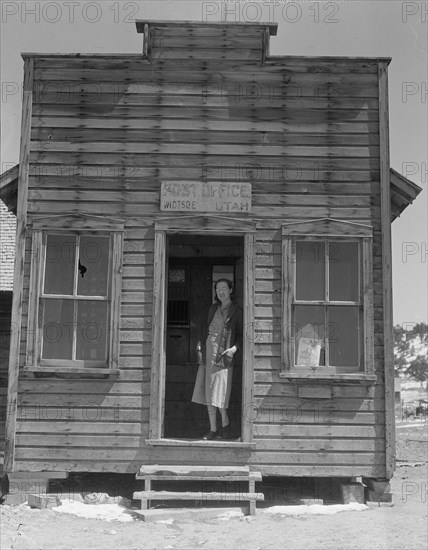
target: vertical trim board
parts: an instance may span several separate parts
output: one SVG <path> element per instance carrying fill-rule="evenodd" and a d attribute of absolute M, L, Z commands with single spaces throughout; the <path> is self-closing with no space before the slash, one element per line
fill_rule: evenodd
<path fill-rule="evenodd" d="M 24 62 L 24 81 L 22 113 L 18 184 L 16 239 L 14 274 L 14 286 L 12 304 L 11 326 L 15 328 L 11 331 L 8 383 L 7 414 L 6 419 L 4 468 L 6 472 L 14 472 L 16 421 L 21 335 L 23 292 L 27 214 L 28 182 L 31 130 L 31 124 L 33 93 L 34 58 L 27 58 Z"/>
<path fill-rule="evenodd" d="M 379 121 L 380 143 L 380 176 L 381 198 L 382 258 L 383 304 L 383 334 L 384 356 L 385 414 L 386 475 L 389 480 L 392 476 L 395 468 L 395 422 L 394 413 L 395 409 L 394 402 L 393 322 L 392 311 L 392 273 L 391 260 L 392 256 L 390 210 L 390 178 L 389 133 L 388 92 L 388 62 L 379 62 Z"/>
<path fill-rule="evenodd" d="M 155 231 L 154 256 L 153 295 L 153 307 L 152 328 L 153 334 L 151 356 L 152 357 L 151 368 L 150 422 L 149 435 L 150 439 L 158 439 L 162 437 L 163 414 L 164 404 L 165 366 L 165 311 L 165 291 L 166 277 L 165 268 L 166 246 L 166 231 Z"/>
<path fill-rule="evenodd" d="M 242 371 L 243 373 L 243 385 L 242 392 L 243 406 L 241 406 L 243 415 L 242 422 L 242 441 L 247 442 L 252 441 L 253 431 L 253 416 L 252 412 L 254 405 L 254 319 L 254 308 L 255 296 L 254 292 L 255 276 L 254 270 L 255 264 L 255 233 L 246 233 L 244 236 L 244 244 L 245 258 L 244 273 L 245 283 L 244 288 L 243 343 L 243 357 L 244 363 Z"/>

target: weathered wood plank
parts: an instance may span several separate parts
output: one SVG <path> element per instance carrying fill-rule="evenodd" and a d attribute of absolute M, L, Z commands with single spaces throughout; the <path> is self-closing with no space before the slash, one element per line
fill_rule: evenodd
<path fill-rule="evenodd" d="M 294 439 L 290 438 L 278 439 L 268 438 L 270 439 L 260 438 L 255 439 L 257 450 L 276 451 L 281 450 L 293 452 L 304 451 L 337 452 L 347 452 L 384 453 L 384 443 L 383 438 L 379 437 L 371 439 L 364 439 L 360 438 L 352 439 L 340 439 L 326 438 L 318 437 L 320 438 Z"/>
<path fill-rule="evenodd" d="M 130 291 L 126 291 L 123 287 L 122 290 L 122 304 L 133 303 L 149 303 L 152 298 L 152 292 L 146 289 L 141 292 Z"/>
<path fill-rule="evenodd" d="M 53 97 L 58 93 L 65 93 L 80 90 L 96 93 L 109 92 L 124 93 L 129 90 L 135 93 L 173 93 L 175 87 L 177 93 L 183 93 L 184 87 L 193 92 L 203 89 L 207 93 L 242 94 L 244 98 L 249 95 L 254 97 L 254 89 L 260 95 L 279 96 L 291 89 L 294 97 L 308 96 L 313 97 L 336 96 L 360 98 L 378 98 L 378 88 L 377 75 L 373 73 L 353 73 L 353 67 L 342 73 L 307 73 L 299 73 L 283 68 L 268 66 L 257 67 L 228 60 L 213 59 L 210 64 L 211 72 L 208 73 L 202 60 L 195 59 L 190 62 L 180 62 L 179 58 L 169 64 L 166 57 L 165 64 L 154 67 L 146 62 L 136 67 L 129 67 L 124 78 L 124 70 L 119 68 L 106 71 L 102 68 L 75 68 L 71 69 L 51 68 L 35 68 L 35 89 L 37 94 L 48 93 Z M 221 64 L 223 65 L 220 71 L 215 70 Z M 226 55 L 230 53 L 225 49 Z"/>
<path fill-rule="evenodd" d="M 45 186 L 49 187 L 72 186 L 84 186 L 91 189 L 103 189 L 120 184 L 131 190 L 142 191 L 159 191 L 159 181 L 193 181 L 204 174 L 209 182 L 248 181 L 252 183 L 254 193 L 261 193 L 265 185 L 268 190 L 305 194 L 312 192 L 319 194 L 330 191 L 334 194 L 356 194 L 360 185 L 362 194 L 367 194 L 369 188 L 378 182 L 370 182 L 377 170 L 370 172 L 355 170 L 337 170 L 334 174 L 317 165 L 308 168 L 286 162 L 282 165 L 270 167 L 265 164 L 255 164 L 250 161 L 233 166 L 229 163 L 225 165 L 217 164 L 196 167 L 186 166 L 159 167 L 158 171 L 154 166 L 146 167 L 125 167 L 119 171 L 115 166 L 104 166 L 99 168 L 89 165 L 83 166 L 38 164 L 33 171 L 35 175 L 30 177 L 30 187 Z M 130 227 L 137 225 L 143 228 L 145 221 L 136 217 L 127 220 Z M 342 186 L 342 193 L 337 189 Z"/>
<path fill-rule="evenodd" d="M 255 296 L 255 300 L 256 306 L 270 306 L 272 303 L 272 307 L 278 307 L 280 303 L 280 296 L 278 293 L 274 294 L 257 292 Z M 257 315 L 257 317 L 263 317 L 263 315 Z"/>
<path fill-rule="evenodd" d="M 29 407 L 37 407 L 42 408 L 46 407 L 75 408 L 100 408 L 104 407 L 122 409 L 123 407 L 136 409 L 146 407 L 150 389 L 148 384 L 142 386 L 141 394 L 124 394 L 114 395 L 116 394 L 99 395 L 90 393 L 82 394 L 70 394 L 60 393 L 56 394 L 30 393 L 20 394 L 19 401 L 18 407 L 22 408 Z"/>
<path fill-rule="evenodd" d="M 58 90 L 45 90 L 41 88 L 35 97 L 35 105 L 47 105 L 51 104 L 62 105 L 102 105 L 109 106 L 112 110 L 116 105 L 157 106 L 195 107 L 203 105 L 210 107 L 234 107 L 239 105 L 258 109 L 269 108 L 285 109 L 291 105 L 297 109 L 333 110 L 348 109 L 357 109 L 366 114 L 367 120 L 377 119 L 377 98 L 352 98 L 354 97 L 321 94 L 317 97 L 315 89 L 312 96 L 304 96 L 294 86 L 281 88 L 277 90 L 264 90 L 262 86 L 253 83 L 249 83 L 240 88 L 228 90 L 227 87 L 217 87 L 206 83 L 193 87 L 164 84 L 164 91 L 153 89 L 138 85 L 131 85 L 122 91 L 114 90 L 112 85 L 92 84 L 62 87 Z M 121 125 L 116 129 L 120 132 Z M 69 127 L 66 122 L 65 128 Z"/>
<path fill-rule="evenodd" d="M 94 131 L 100 129 L 132 131 L 139 130 L 163 131 L 186 130 L 213 132 L 231 132 L 235 131 L 248 132 L 275 132 L 301 136 L 322 134 L 326 139 L 330 136 L 345 134 L 350 136 L 362 134 L 359 139 L 366 139 L 367 133 L 374 139 L 376 144 L 378 140 L 378 124 L 374 121 L 362 121 L 338 122 L 310 123 L 302 124 L 277 120 L 268 121 L 246 120 L 224 120 L 220 121 L 203 118 L 199 119 L 160 118 L 150 115 L 144 118 L 132 118 L 124 119 L 112 113 L 109 118 L 102 118 L 93 113 L 77 119 L 61 114 L 55 116 L 39 115 L 33 113 L 32 122 L 33 131 L 45 127 L 49 129 L 59 128 L 89 130 Z"/>
<path fill-rule="evenodd" d="M 146 436 L 148 429 L 148 425 L 138 420 L 134 422 L 95 422 L 87 421 L 87 422 L 73 421 L 25 421 L 20 420 L 17 424 L 17 433 L 37 433 L 42 435 L 47 434 L 90 434 L 95 436 L 96 434 L 103 435 L 108 434 L 112 436 L 117 435 L 134 434 L 142 436 Z"/>
<path fill-rule="evenodd" d="M 260 501 L 264 500 L 264 493 L 225 492 L 203 491 L 205 492 L 163 491 L 141 491 L 139 492 L 133 492 L 133 499 L 164 500 L 191 500 L 214 501 L 243 501 L 256 500 Z"/>
<path fill-rule="evenodd" d="M 243 62 L 254 62 L 261 61 L 262 57 L 261 49 L 244 49 L 234 50 L 226 48 L 222 49 L 218 48 L 213 49 L 203 48 L 192 49 L 178 48 L 174 47 L 170 49 L 163 47 L 164 48 L 152 49 L 151 55 L 153 60 L 194 60 L 192 59 L 210 61 L 218 59 L 219 60 L 235 61 L 239 60 Z"/>
<path fill-rule="evenodd" d="M 66 459 L 62 461 L 60 457 L 46 458 L 35 460 L 22 460 L 18 458 L 16 462 L 17 470 L 34 472 L 45 471 L 60 471 L 77 472 L 82 471 L 93 472 L 126 473 L 134 474 L 141 465 L 143 460 L 148 460 L 147 455 L 131 461 L 127 461 L 87 460 L 74 460 Z M 263 476 L 286 476 L 331 477 L 332 466 L 316 465 L 278 465 L 261 464 L 250 458 L 249 463 L 260 470 Z M 345 466 L 335 464 L 334 469 L 335 475 L 339 477 L 353 477 L 357 476 L 376 477 L 385 477 L 385 469 L 377 465 L 373 466 L 359 465 L 349 465 Z M 229 464 L 243 460 L 229 456 L 221 457 L 222 463 Z M 174 459 L 174 464 L 179 462 Z"/>
<path fill-rule="evenodd" d="M 355 75 L 359 73 L 377 75 L 378 67 L 377 59 L 356 59 L 350 60 L 344 57 L 330 58 L 317 58 L 316 62 L 314 58 L 301 56 L 270 56 L 266 63 L 265 71 L 274 75 L 279 72 L 283 75 L 291 73 L 315 75 L 343 73 L 344 74 L 351 72 Z M 119 55 L 111 54 L 104 56 L 87 55 L 75 57 L 69 55 L 57 56 L 47 55 L 35 58 L 36 67 L 42 76 L 44 70 L 52 70 L 74 71 L 74 77 L 76 71 L 83 69 L 94 71 L 101 71 L 106 74 L 113 70 L 147 70 L 147 61 L 143 59 L 140 54 L 133 54 Z M 248 36 L 248 30 L 228 32 L 226 28 L 221 39 L 230 40 L 245 40 Z M 182 38 L 182 29 L 178 31 L 168 33 L 169 38 Z M 200 32 L 204 38 L 210 38 L 210 28 L 205 28 Z M 195 66 L 199 74 L 203 68 L 203 64 L 195 61 Z M 177 70 L 172 69 L 171 75 L 176 74 Z M 243 66 L 242 70 L 246 71 L 251 70 Z M 162 33 L 162 28 L 155 33 Z M 218 39 L 218 34 L 213 35 Z M 161 70 L 168 74 L 162 67 Z"/>
<path fill-rule="evenodd" d="M 288 438 L 283 440 L 258 438 L 255 440 L 258 450 L 286 450 L 291 452 L 319 450 L 323 451 L 366 452 L 375 452 L 380 453 L 384 452 L 384 440 L 379 437 L 372 439 L 330 439 L 326 438 L 294 439 Z M 43 438 L 43 443 L 47 448 L 52 447 L 103 447 L 133 448 L 141 446 L 141 435 L 74 435 L 46 434 Z M 21 446 L 36 446 L 40 444 L 40 434 L 20 433 L 17 436 L 17 444 Z M 146 466 L 144 471 L 159 471 L 161 467 Z M 235 466 L 233 470 L 228 466 L 223 468 L 231 475 L 237 470 Z M 192 466 L 180 466 L 179 469 L 192 470 Z M 213 468 L 207 465 L 207 469 Z"/>
<path fill-rule="evenodd" d="M 163 427 L 164 415 L 164 403 L 163 399 L 165 387 L 165 355 L 163 351 L 165 348 L 164 335 L 165 309 L 166 281 L 166 233 L 163 231 L 155 231 L 154 259 L 155 257 L 154 272 L 153 296 L 154 298 L 152 328 L 153 328 L 151 358 L 152 356 L 151 371 L 150 425 L 150 438 L 157 438 L 161 437 Z"/>
<path fill-rule="evenodd" d="M 246 333 L 244 334 L 243 351 L 244 362 L 243 369 L 243 389 L 242 391 L 243 401 L 251 403 L 253 401 L 254 383 L 254 372 L 253 368 L 254 360 L 254 348 L 253 327 L 252 325 L 254 317 L 254 293 L 255 295 L 254 282 L 255 276 L 254 269 L 255 247 L 255 233 L 246 233 L 244 237 L 244 255 L 245 253 L 244 266 L 244 298 L 243 321 Z M 250 419 L 245 415 L 243 420 L 242 441 L 252 441 L 253 425 Z"/>
<path fill-rule="evenodd" d="M 348 425 L 320 425 L 318 424 L 306 425 L 304 431 L 302 431 L 302 425 L 296 424 L 262 424 L 256 423 L 254 426 L 254 435 L 256 439 L 269 437 L 286 440 L 298 437 L 306 438 L 325 439 L 325 438 L 332 439 L 351 438 L 372 439 L 378 437 L 382 438 L 385 433 L 385 429 L 384 425 L 352 425 L 352 431 Z"/>
<path fill-rule="evenodd" d="M 263 476 L 289 476 L 306 477 L 331 477 L 332 469 L 332 465 L 329 466 L 316 464 L 305 465 L 301 464 L 297 465 L 284 465 L 276 464 L 274 465 L 257 463 L 257 467 L 261 470 Z M 357 477 L 361 476 L 372 477 L 384 477 L 385 473 L 385 469 L 380 465 L 364 465 L 360 464 L 350 465 L 344 465 L 334 464 L 334 474 L 338 477 Z"/>
<path fill-rule="evenodd" d="M 275 193 L 268 195 L 256 194 L 252 194 L 252 208 L 268 206 L 284 207 L 293 206 L 320 206 L 358 208 L 360 207 L 369 208 L 371 199 L 370 195 L 362 196 L 351 195 L 335 196 L 330 194 L 320 195 L 313 194 L 303 195 L 287 195 Z M 67 201 L 68 203 L 77 202 L 101 202 L 98 195 L 99 191 L 77 189 L 71 190 L 64 190 L 42 189 L 30 189 L 28 194 L 30 201 L 38 202 L 45 201 Z M 104 190 L 102 193 L 103 202 L 119 202 L 124 200 L 124 198 L 135 204 L 147 205 L 151 204 L 156 208 L 159 204 L 159 192 L 147 192 L 131 191 L 125 192 L 121 190 L 113 191 L 108 191 Z"/>
<path fill-rule="evenodd" d="M 349 183 L 345 181 L 339 182 L 329 181 L 321 182 L 301 179 L 300 173 L 295 174 L 295 180 L 281 181 L 277 175 L 269 179 L 268 172 L 265 179 L 261 179 L 262 173 L 258 177 L 253 178 L 252 189 L 254 196 L 266 193 L 278 193 L 290 195 L 320 195 L 329 193 L 336 196 L 349 195 L 357 195 L 364 196 L 370 194 L 371 186 L 370 182 Z M 44 189 L 58 189 L 62 187 L 91 190 L 97 192 L 104 190 L 109 191 L 117 189 L 124 184 L 128 192 L 159 192 L 160 186 L 158 179 L 154 175 L 150 182 L 145 181 L 147 174 L 143 174 L 139 177 L 115 177 L 107 178 L 94 174 L 90 176 L 63 176 L 52 177 L 46 174 L 42 177 L 30 177 L 29 189 L 38 188 L 42 184 Z M 194 181 L 181 175 L 178 170 L 175 178 L 167 180 L 171 183 Z M 221 182 L 213 178 L 207 181 L 214 183 L 223 183 L 227 181 L 236 181 L 226 169 L 224 173 L 225 178 Z M 249 180 L 245 175 L 247 168 L 243 168 L 242 172 L 235 171 L 238 180 Z M 42 172 L 49 167 L 45 166 L 40 168 Z M 379 253 L 379 260 L 382 260 Z"/>
<path fill-rule="evenodd" d="M 58 423 L 68 422 L 107 423 L 115 422 L 132 423 L 144 423 L 148 421 L 149 412 L 147 408 L 140 408 L 136 402 L 134 406 L 124 407 L 116 406 L 109 408 L 104 406 L 80 407 L 71 404 L 63 407 L 58 406 L 28 405 L 18 408 L 17 421 L 21 422 L 22 431 L 26 431 L 26 423 L 31 422 L 40 422 L 49 421 L 57 425 L 57 431 L 62 431 Z"/>
<path fill-rule="evenodd" d="M 159 163 L 168 166 L 176 167 L 176 170 L 186 169 L 191 166 L 198 166 L 200 171 L 204 166 L 214 166 L 217 174 L 216 179 L 223 179 L 218 175 L 227 170 L 231 170 L 236 172 L 243 171 L 256 170 L 258 175 L 260 170 L 268 170 L 268 174 L 277 171 L 284 175 L 284 171 L 290 170 L 291 174 L 288 179 L 295 178 L 291 181 L 299 181 L 300 174 L 304 171 L 312 171 L 319 179 L 319 173 L 338 170 L 343 171 L 354 171 L 364 173 L 368 170 L 374 169 L 378 175 L 379 168 L 379 159 L 346 157 L 340 158 L 326 157 L 322 155 L 316 158 L 303 154 L 299 156 L 285 155 L 283 150 L 279 156 L 267 154 L 256 161 L 252 161 L 251 152 L 246 155 L 231 155 L 219 156 L 212 159 L 206 157 L 206 155 L 188 154 L 184 158 L 180 155 L 155 152 L 146 155 L 127 153 L 118 151 L 109 153 L 71 152 L 64 151 L 60 154 L 64 164 L 72 166 L 80 165 L 83 171 L 87 165 L 94 166 L 101 164 L 110 167 L 117 171 L 118 161 L 131 168 L 138 174 L 139 167 L 155 166 Z M 54 152 L 30 152 L 30 161 L 34 164 L 45 164 L 58 163 L 58 154 Z M 44 167 L 39 167 L 43 174 Z"/>
<path fill-rule="evenodd" d="M 55 103 L 43 104 L 39 103 L 34 106 L 34 116 L 53 116 L 85 117 L 111 117 L 126 119 L 133 117 L 154 117 L 171 119 L 184 117 L 192 119 L 243 120 L 241 119 L 253 120 L 289 122 L 312 125 L 322 123 L 349 123 L 353 121 L 357 124 L 365 124 L 367 133 L 369 126 L 378 120 L 378 113 L 374 111 L 364 111 L 365 117 L 361 118 L 361 109 L 344 109 L 336 110 L 300 108 L 285 108 L 281 109 L 272 107 L 253 108 L 244 104 L 238 104 L 234 106 L 185 106 L 180 109 L 173 106 L 163 105 L 149 105 L 139 106 L 120 104 L 59 104 Z M 374 134 L 378 134 L 375 127 Z"/>
<path fill-rule="evenodd" d="M 255 370 L 255 391 L 257 395 L 265 395 L 269 394 L 275 397 L 280 397 L 284 396 L 295 397 L 298 395 L 298 388 L 302 383 L 297 380 L 293 383 L 286 382 L 286 379 L 279 377 L 279 371 L 265 371 Z M 382 397 L 383 388 L 381 384 L 371 385 L 361 385 L 355 384 L 348 386 L 337 382 L 331 381 L 329 384 L 332 394 L 332 398 L 345 398 L 368 399 L 376 398 L 376 400 Z M 270 392 L 269 388 L 273 390 Z"/>
<path fill-rule="evenodd" d="M 312 465 L 328 465 L 333 468 L 336 464 L 345 466 L 354 465 L 382 465 L 384 458 L 383 454 L 370 453 L 327 453 L 305 452 L 299 451 L 294 453 L 259 451 L 257 454 L 257 462 L 261 464 L 282 464 L 297 465 L 301 464 Z M 48 457 L 61 457 L 62 460 L 71 460 L 75 459 L 86 460 L 108 460 L 131 461 L 145 454 L 144 449 L 137 448 L 133 449 L 107 449 L 103 448 L 89 449 L 64 448 L 18 447 L 17 454 L 20 460 L 25 459 L 33 460 L 38 458 L 42 459 Z"/>
<path fill-rule="evenodd" d="M 351 219 L 358 223 L 366 223 L 370 221 L 370 209 L 363 207 L 356 208 L 338 207 L 297 206 L 283 207 L 258 207 L 256 205 L 253 209 L 253 219 L 265 219 L 266 223 L 263 227 L 269 227 L 269 225 L 278 226 L 283 218 L 300 220 L 302 216 L 308 219 L 315 219 L 325 217 L 336 217 L 344 219 Z M 95 201 L 79 203 L 79 211 L 83 213 L 89 213 L 93 212 L 94 202 L 97 202 L 98 211 L 104 215 L 134 216 L 138 214 L 145 216 L 152 216 L 158 211 L 155 205 L 149 205 L 119 202 L 109 202 L 103 203 Z M 59 201 L 40 201 L 29 204 L 29 213 L 42 215 L 47 214 L 64 214 L 70 211 L 70 205 Z"/>
<path fill-rule="evenodd" d="M 19 163 L 18 186 L 20 190 L 17 201 L 17 217 L 14 274 L 14 288 L 12 304 L 11 322 L 15 329 L 11 332 L 10 347 L 7 408 L 8 412 L 5 429 L 5 444 L 4 467 L 5 471 L 13 471 L 15 456 L 15 439 L 19 368 L 21 340 L 24 336 L 21 331 L 24 278 L 25 245 L 27 220 L 28 168 L 30 160 L 30 136 L 32 109 L 32 95 L 34 71 L 34 61 L 28 58 L 24 63 L 24 78 L 21 129 Z"/>
<path fill-rule="evenodd" d="M 300 464 L 313 465 L 329 465 L 333 469 L 338 465 L 348 466 L 353 465 L 382 466 L 384 463 L 384 454 L 382 453 L 363 452 L 359 453 L 355 452 L 351 453 L 341 452 L 322 452 L 300 451 L 294 453 L 290 453 L 279 451 L 276 452 L 262 451 L 257 452 L 257 461 L 263 464 L 279 464 L 296 465 Z"/>
<path fill-rule="evenodd" d="M 241 144 L 285 146 L 339 146 L 344 147 L 361 146 L 372 147 L 379 144 L 379 137 L 375 135 L 353 133 L 345 134 L 332 131 L 328 134 L 305 132 L 305 133 L 257 130 L 253 127 L 243 131 L 239 131 L 235 128 L 218 130 L 211 130 L 207 128 L 198 130 L 193 129 L 159 128 L 153 124 L 153 128 L 142 129 L 129 127 L 122 123 L 118 128 L 96 128 L 90 128 L 85 124 L 78 128 L 69 127 L 68 121 L 72 126 L 72 120 L 68 117 L 60 128 L 53 126 L 33 127 L 31 137 L 33 143 L 47 141 L 67 143 L 114 142 L 121 142 L 125 140 L 141 143 L 155 142 L 200 143 Z M 177 121 L 178 127 L 182 121 Z"/>
<path fill-rule="evenodd" d="M 120 342 L 120 352 L 121 358 L 135 358 L 135 357 L 140 358 L 145 358 L 150 357 L 151 347 L 151 342 L 128 343 Z M 147 362 L 145 365 L 147 369 Z M 126 364 L 126 359 L 125 360 L 125 366 Z"/>
<path fill-rule="evenodd" d="M 297 418 L 304 411 L 313 417 L 316 421 L 323 422 L 323 419 L 329 422 L 337 416 L 342 415 L 342 412 L 383 412 L 385 404 L 384 400 L 377 400 L 351 397 L 341 398 L 336 397 L 331 399 L 319 400 L 315 397 L 311 399 L 291 399 L 288 397 L 265 395 L 258 396 L 256 388 L 253 404 L 255 408 L 255 416 L 258 416 L 259 412 L 263 410 L 271 414 L 272 422 L 275 416 L 278 421 L 284 417 Z"/>
<path fill-rule="evenodd" d="M 388 74 L 388 63 L 379 63 L 379 101 L 380 141 L 382 149 L 380 162 L 381 178 L 381 215 L 383 256 L 382 269 L 383 315 L 383 334 L 386 414 L 386 457 L 385 464 L 388 480 L 392 477 L 395 467 L 395 425 L 394 382 L 393 330 L 392 303 L 392 247 L 391 240 L 390 165 L 389 138 Z"/>
<path fill-rule="evenodd" d="M 124 142 L 98 142 L 90 141 L 84 143 L 43 141 L 31 141 L 31 149 L 33 153 L 42 152 L 68 152 L 72 153 L 79 152 L 89 153 L 154 154 L 183 155 L 182 156 L 203 154 L 208 155 L 234 156 L 239 155 L 256 156 L 280 156 L 285 154 L 291 156 L 340 158 L 345 157 L 379 157 L 379 147 L 369 144 L 361 147 L 351 146 L 296 146 L 292 145 L 278 146 L 273 144 L 253 145 L 204 143 L 179 143 L 175 142 L 135 143 L 128 140 Z"/>
<path fill-rule="evenodd" d="M 70 434 L 65 435 L 55 434 L 45 434 L 43 437 L 43 444 L 46 448 L 55 447 L 101 447 L 112 448 L 116 447 L 121 448 L 135 448 L 141 446 L 141 435 L 130 435 L 126 434 L 122 435 L 114 434 L 103 435 L 97 434 L 76 435 Z M 40 434 L 24 433 L 19 433 L 17 436 L 17 444 L 23 447 L 34 446 L 40 445 Z"/>
<path fill-rule="evenodd" d="M 185 475 L 194 477 L 199 476 L 204 477 L 214 475 L 219 475 L 226 477 L 230 475 L 237 476 L 239 475 L 248 477 L 250 470 L 248 465 L 238 467 L 234 466 L 233 469 L 227 467 L 221 466 L 216 467 L 203 465 L 196 465 L 178 466 L 172 465 L 167 467 L 154 464 L 141 466 L 136 475 L 136 479 L 143 479 L 147 476 L 154 476 L 162 479 L 165 477 L 175 477 Z"/>
<path fill-rule="evenodd" d="M 74 394 L 91 394 L 95 400 L 96 395 L 103 397 L 108 394 L 129 395 L 139 395 L 143 392 L 142 387 L 135 379 L 129 382 L 125 382 L 113 380 L 87 379 L 85 381 L 82 377 L 77 380 L 49 379 L 39 378 L 21 379 L 19 385 L 19 391 L 20 395 L 35 393 L 48 395 L 52 393 L 70 397 L 71 400 Z M 150 369 L 141 370 L 142 375 L 141 379 L 148 383 L 150 376 Z"/>
<path fill-rule="evenodd" d="M 294 423 L 299 425 L 312 424 L 317 421 L 322 425 L 335 424 L 339 425 L 343 424 L 352 425 L 383 425 L 385 417 L 384 412 L 367 412 L 345 411 L 337 411 L 333 404 L 329 406 L 321 407 L 319 411 L 317 407 L 312 410 L 303 410 L 294 406 L 286 407 L 269 407 L 266 409 L 260 408 L 254 411 L 252 417 L 255 422 L 279 424 L 289 424 Z M 351 432 L 353 428 L 347 427 Z"/>
<path fill-rule="evenodd" d="M 232 36 L 216 35 L 211 36 L 205 33 L 201 36 L 189 35 L 182 32 L 179 34 L 173 34 L 169 32 L 165 32 L 164 29 L 156 29 L 151 42 L 151 48 L 163 48 L 166 46 L 169 48 L 185 48 L 190 49 L 199 48 L 202 44 L 205 48 L 214 49 L 234 49 L 251 48 L 255 49 L 258 44 L 251 35 Z M 259 41 L 259 50 L 261 50 L 261 33 L 259 32 L 257 37 Z"/>

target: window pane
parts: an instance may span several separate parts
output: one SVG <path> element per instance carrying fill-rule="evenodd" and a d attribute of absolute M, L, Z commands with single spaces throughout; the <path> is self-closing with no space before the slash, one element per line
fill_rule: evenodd
<path fill-rule="evenodd" d="M 296 241 L 296 300 L 325 300 L 325 256 L 324 252 L 325 248 L 324 242 L 316 241 L 311 242 L 305 241 Z"/>
<path fill-rule="evenodd" d="M 325 364 L 324 342 L 325 310 L 324 306 L 295 306 L 295 313 L 292 333 L 294 334 L 295 342 L 295 357 L 296 365 L 307 366 L 319 366 Z"/>
<path fill-rule="evenodd" d="M 329 243 L 329 292 L 330 300 L 335 301 L 359 301 L 359 266 L 358 243 L 354 242 L 347 243 L 335 241 Z"/>
<path fill-rule="evenodd" d="M 358 367 L 360 363 L 359 351 L 359 347 L 361 328 L 361 321 L 358 307 L 347 306 L 341 307 L 332 306 L 328 309 L 329 321 L 329 332 L 328 336 L 329 340 L 329 353 L 330 365 L 335 366 L 353 366 Z"/>
<path fill-rule="evenodd" d="M 107 340 L 108 320 L 107 316 L 108 306 L 107 302 L 86 301 L 78 301 L 77 320 L 77 344 L 76 359 L 80 360 L 103 361 L 107 360 L 106 344 Z"/>
<path fill-rule="evenodd" d="M 44 307 L 43 330 L 43 344 L 42 357 L 45 359 L 72 359 L 73 327 L 73 300 L 49 299 L 43 300 Z"/>
<path fill-rule="evenodd" d="M 46 262 L 44 288 L 44 294 L 73 295 L 73 290 L 75 263 L 75 255 L 76 237 L 72 235 L 48 235 L 46 245 Z"/>
<path fill-rule="evenodd" d="M 79 256 L 78 283 L 77 291 L 78 295 L 91 296 L 107 296 L 107 291 L 109 256 L 109 238 L 104 236 L 82 236 L 80 239 Z"/>

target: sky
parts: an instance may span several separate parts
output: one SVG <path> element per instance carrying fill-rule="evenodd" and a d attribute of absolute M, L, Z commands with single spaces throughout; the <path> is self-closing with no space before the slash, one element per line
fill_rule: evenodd
<path fill-rule="evenodd" d="M 1 22 L 1 172 L 18 163 L 21 111 L 23 63 L 20 52 L 81 53 L 138 53 L 142 51 L 142 38 L 135 30 L 135 19 L 217 21 L 222 19 L 239 22 L 254 21 L 272 21 L 278 23 L 278 35 L 271 38 L 271 53 L 285 55 L 380 57 L 392 57 L 389 69 L 390 151 L 391 166 L 424 189 L 418 197 L 392 225 L 393 269 L 393 324 L 411 325 L 428 321 L 428 240 L 427 217 L 428 207 L 427 114 L 427 49 L 428 1 L 374 0 L 298 1 L 278 0 L 266 1 L 173 0 L 139 1 L 109 0 L 87 1 L 6 1 L 0 2 Z"/>

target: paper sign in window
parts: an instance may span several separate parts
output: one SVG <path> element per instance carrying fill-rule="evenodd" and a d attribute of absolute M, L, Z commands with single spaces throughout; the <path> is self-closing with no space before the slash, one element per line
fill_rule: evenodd
<path fill-rule="evenodd" d="M 307 366 L 320 366 L 320 360 L 322 344 L 322 340 L 311 338 L 302 337 L 299 341 L 298 346 L 297 364 Z"/>

